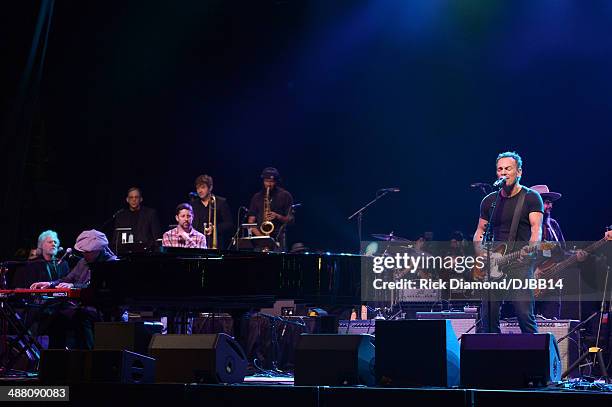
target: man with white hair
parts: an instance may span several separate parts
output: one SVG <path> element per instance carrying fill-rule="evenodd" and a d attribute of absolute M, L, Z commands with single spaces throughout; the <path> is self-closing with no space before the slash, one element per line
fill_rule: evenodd
<path fill-rule="evenodd" d="M 58 261 L 58 253 L 60 242 L 58 235 L 54 230 L 46 230 L 39 235 L 37 242 L 37 247 L 35 256 L 27 262 L 24 266 L 17 268 L 11 282 L 11 286 L 17 288 L 28 288 L 33 282 L 40 281 L 48 281 L 57 280 L 67 275 L 69 270 L 69 266 L 67 261 Z"/>

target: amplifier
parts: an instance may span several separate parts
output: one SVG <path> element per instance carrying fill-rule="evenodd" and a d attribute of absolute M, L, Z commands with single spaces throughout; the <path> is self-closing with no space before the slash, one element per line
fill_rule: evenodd
<path fill-rule="evenodd" d="M 449 319 L 457 338 L 458 338 L 470 329 L 470 333 L 475 333 L 476 314 L 463 312 L 416 312 L 416 319 Z M 338 334 L 368 334 L 375 335 L 375 318 L 368 320 L 340 320 L 338 326 Z"/>
<path fill-rule="evenodd" d="M 416 312 L 416 319 L 446 319 L 450 320 L 455 334 L 458 339 L 464 334 L 468 332 L 471 333 L 475 333 L 476 329 L 475 325 L 477 318 L 477 313 L 459 312 L 452 312 Z"/>
<path fill-rule="evenodd" d="M 375 335 L 375 319 L 371 319 L 369 320 L 340 320 L 338 326 L 338 334 L 366 334 Z"/>
<path fill-rule="evenodd" d="M 576 320 L 537 320 L 538 330 L 539 333 L 549 333 L 553 334 L 556 341 L 567 334 L 580 322 Z M 578 351 L 577 338 L 580 333 L 576 331 L 571 335 L 558 344 L 559 352 L 562 365 L 562 372 L 565 372 L 568 367 L 578 358 Z M 501 320 L 500 327 L 502 333 L 520 334 L 521 332 L 517 321 L 513 320 Z M 570 373 L 569 377 L 574 377 L 578 373 L 577 370 Z"/>

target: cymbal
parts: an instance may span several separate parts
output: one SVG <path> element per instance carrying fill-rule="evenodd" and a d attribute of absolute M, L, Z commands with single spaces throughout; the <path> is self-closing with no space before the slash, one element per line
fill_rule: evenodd
<path fill-rule="evenodd" d="M 371 236 L 377 240 L 390 241 L 407 242 L 411 242 L 410 240 L 393 234 L 393 233 L 389 234 L 372 234 Z"/>

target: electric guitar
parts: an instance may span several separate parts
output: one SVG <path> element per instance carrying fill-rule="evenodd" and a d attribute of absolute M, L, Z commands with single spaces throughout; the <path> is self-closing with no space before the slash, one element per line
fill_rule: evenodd
<path fill-rule="evenodd" d="M 578 258 L 577 254 L 574 254 L 560 262 L 555 262 L 551 260 L 547 260 L 538 266 L 534 274 L 534 278 L 539 279 L 548 279 L 555 278 L 562 271 L 574 265 L 578 262 Z M 591 253 L 597 250 L 609 239 L 603 238 L 584 249 L 587 253 Z M 541 289 L 534 289 L 534 296 L 537 298 L 545 291 Z"/>
<path fill-rule="evenodd" d="M 490 281 L 500 280 L 506 278 L 508 275 L 508 266 L 518 263 L 522 249 L 513 252 L 507 253 L 508 247 L 508 243 L 500 243 L 496 248 L 491 251 L 490 256 Z M 552 243 L 546 242 L 541 242 L 537 244 L 528 246 L 525 248 L 526 254 L 530 254 L 535 253 L 540 250 L 549 250 L 556 246 Z M 479 281 L 484 281 L 487 279 L 488 267 L 485 263 L 483 267 L 474 266 L 472 271 L 473 279 Z"/>

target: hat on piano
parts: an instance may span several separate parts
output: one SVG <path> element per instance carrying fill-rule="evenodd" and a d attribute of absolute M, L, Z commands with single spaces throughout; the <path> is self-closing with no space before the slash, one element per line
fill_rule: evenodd
<path fill-rule="evenodd" d="M 548 186 L 546 185 L 535 185 L 529 188 L 536 191 L 541 195 L 541 196 L 543 200 L 555 201 L 561 198 L 562 194 L 556 192 L 552 192 L 550 191 Z"/>
<path fill-rule="evenodd" d="M 99 231 L 93 229 L 91 230 L 87 230 L 82 232 L 77 238 L 74 248 L 81 252 L 87 252 L 100 251 L 107 247 L 109 243 L 107 238 L 105 234 Z"/>

